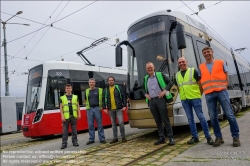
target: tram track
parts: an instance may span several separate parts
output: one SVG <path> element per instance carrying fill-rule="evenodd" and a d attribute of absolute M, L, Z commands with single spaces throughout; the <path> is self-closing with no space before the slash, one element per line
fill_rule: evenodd
<path fill-rule="evenodd" d="M 134 135 L 127 139 L 128 141 L 124 143 L 120 141 L 120 142 L 112 144 L 106 144 L 80 151 L 82 153 L 76 153 L 68 154 L 56 159 L 48 161 L 47 166 L 59 163 L 76 163 L 80 164 L 84 162 L 83 166 L 84 165 L 93 165 L 93 163 L 97 162 L 96 165 L 102 165 L 105 161 L 112 165 L 132 165 L 152 155 L 165 149 L 168 149 L 170 154 L 173 149 L 181 148 L 179 145 L 174 146 L 170 146 L 166 143 L 167 144 L 162 144 L 155 146 L 154 143 L 158 138 L 157 130 L 153 129 L 155 130 L 150 130 Z M 181 143 L 186 145 L 186 139 L 191 139 L 188 137 L 190 134 L 188 128 L 182 129 L 178 127 L 178 133 L 174 135 L 177 144 L 181 142 Z M 187 146 L 188 149 L 191 146 Z"/>
<path fill-rule="evenodd" d="M 22 133 L 20 133 L 17 135 L 18 134 L 12 135 L 2 135 L 0 140 L 3 141 L 11 139 L 20 138 L 21 137 L 25 138 Z"/>
<path fill-rule="evenodd" d="M 103 146 L 99 146 L 101 147 L 93 150 L 88 151 L 85 153 L 83 154 L 88 155 L 94 153 L 98 151 L 105 150 L 103 149 L 109 148 L 113 146 L 116 146 L 124 143 L 120 141 L 119 142 L 112 144 L 107 143 Z M 156 131 L 156 129 L 151 129 L 153 130 L 148 130 L 148 131 L 133 135 L 129 136 L 127 140 L 127 141 L 131 141 L 143 136 L 146 134 L 150 134 Z M 95 148 L 94 146 L 93 148 Z"/>
<path fill-rule="evenodd" d="M 155 154 L 163 150 L 168 147 L 170 146 L 167 144 L 164 145 L 144 155 L 140 156 L 140 157 L 135 159 L 131 161 L 126 164 L 123 165 L 125 166 L 130 166 L 137 163 L 142 160 Z M 175 139 L 176 144 L 177 144 L 184 139 L 185 139 L 191 134 L 186 133 L 188 134 L 186 134 L 180 138 Z M 171 152 L 170 150 L 169 154 Z"/>
<path fill-rule="evenodd" d="M 11 139 L 7 138 L 2 139 L 1 137 L 1 142 L 0 153 L 2 153 L 2 151 L 9 151 L 16 150 L 26 147 L 40 144 L 48 142 L 54 140 L 62 138 L 58 136 L 56 136 L 52 138 L 46 138 L 32 139 L 21 136 L 25 139 L 26 139 L 28 140 L 17 141 L 13 143 L 2 144 L 2 141 L 7 141 Z M 20 136 L 14 136 L 16 137 L 11 137 L 13 141 L 16 138 L 20 138 Z"/>

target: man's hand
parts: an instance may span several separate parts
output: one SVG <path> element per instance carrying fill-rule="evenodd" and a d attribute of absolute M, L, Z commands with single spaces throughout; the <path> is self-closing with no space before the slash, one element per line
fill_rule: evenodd
<path fill-rule="evenodd" d="M 163 91 L 159 93 L 158 97 L 161 98 L 168 92 L 165 90 L 163 90 Z"/>
<path fill-rule="evenodd" d="M 109 111 L 107 109 L 103 109 L 103 111 L 107 114 L 109 114 Z"/>
<path fill-rule="evenodd" d="M 81 115 L 79 114 L 77 118 L 77 119 L 81 119 Z"/>
<path fill-rule="evenodd" d="M 64 122 L 66 121 L 64 117 L 62 116 L 61 118 L 63 123 Z"/>
<path fill-rule="evenodd" d="M 122 111 L 125 111 L 126 109 L 126 107 L 124 107 L 123 106 Z"/>
<path fill-rule="evenodd" d="M 149 100 L 151 100 L 150 96 L 148 95 L 150 94 L 145 94 L 145 97 Z"/>

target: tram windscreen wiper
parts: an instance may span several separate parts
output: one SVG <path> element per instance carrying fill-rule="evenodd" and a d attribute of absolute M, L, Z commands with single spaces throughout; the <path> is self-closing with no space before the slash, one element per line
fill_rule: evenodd
<path fill-rule="evenodd" d="M 38 101 L 37 92 L 35 96 L 34 95 L 34 100 L 33 100 L 31 108 L 29 112 L 30 113 L 34 112 L 37 110 L 34 108 L 37 108 Z"/>
<path fill-rule="evenodd" d="M 38 86 L 36 90 L 36 95 L 35 93 L 33 101 L 31 107 L 31 108 L 29 112 L 30 113 L 35 112 L 37 108 L 38 104 L 38 98 L 39 92 L 40 82 L 39 80 Z"/>
<path fill-rule="evenodd" d="M 160 72 L 164 71 L 168 63 L 168 59 L 165 59 L 159 69 L 159 73 Z"/>

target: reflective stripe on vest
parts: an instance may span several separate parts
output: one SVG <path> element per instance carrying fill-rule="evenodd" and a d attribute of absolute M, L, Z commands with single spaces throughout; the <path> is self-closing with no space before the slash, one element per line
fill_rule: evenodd
<path fill-rule="evenodd" d="M 176 80 L 179 87 L 180 93 L 179 91 L 181 100 L 192 99 L 194 99 L 201 98 L 200 89 L 198 84 L 195 78 L 194 77 L 194 68 L 188 68 L 183 78 L 180 71 L 176 73 Z"/>
<path fill-rule="evenodd" d="M 89 98 L 88 100 L 89 96 L 90 88 L 86 89 L 86 109 L 90 109 Z M 100 108 L 102 105 L 102 89 L 100 88 L 98 88 L 98 92 L 99 106 Z"/>
<path fill-rule="evenodd" d="M 59 98 L 62 100 L 63 114 L 65 119 L 69 119 L 70 116 L 69 111 L 68 100 L 66 95 L 64 95 Z M 77 112 L 78 108 L 77 103 L 77 97 L 76 95 L 72 95 L 72 107 L 73 115 L 76 119 L 77 117 Z"/>
<path fill-rule="evenodd" d="M 155 72 L 155 75 L 158 82 L 161 90 L 164 90 L 167 86 L 167 85 L 164 80 L 161 72 Z M 144 87 L 146 94 L 148 90 L 147 84 L 149 75 L 146 75 L 144 78 Z M 166 100 L 167 99 L 171 99 L 172 98 L 172 94 L 170 92 L 169 95 L 165 95 Z M 146 101 L 148 104 L 148 100 L 146 97 Z"/>
<path fill-rule="evenodd" d="M 227 80 L 227 76 L 225 72 L 224 74 L 223 64 L 224 66 L 224 61 L 222 60 L 215 60 L 213 65 L 211 73 L 209 71 L 206 65 L 206 63 L 201 64 L 200 67 L 201 75 L 201 79 L 200 81 L 205 95 L 206 94 L 216 91 L 219 91 L 227 89 L 227 84 L 228 84 Z"/>

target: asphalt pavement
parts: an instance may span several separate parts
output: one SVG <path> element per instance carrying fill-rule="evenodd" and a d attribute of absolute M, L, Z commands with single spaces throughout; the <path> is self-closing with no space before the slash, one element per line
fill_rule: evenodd
<path fill-rule="evenodd" d="M 165 166 L 222 166 L 250 166 L 250 112 L 248 112 L 243 116 L 237 119 L 240 130 L 240 136 L 241 146 L 237 147 L 232 147 L 233 140 L 231 136 L 230 127 L 229 125 L 222 129 L 223 138 L 225 143 L 218 147 L 209 146 L 206 142 L 206 139 L 190 148 L 169 161 Z M 213 139 L 216 136 L 212 135 Z"/>

